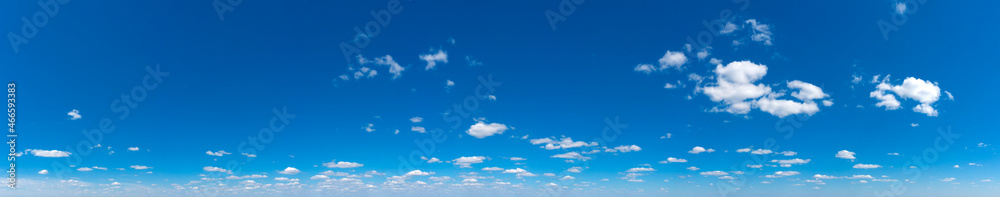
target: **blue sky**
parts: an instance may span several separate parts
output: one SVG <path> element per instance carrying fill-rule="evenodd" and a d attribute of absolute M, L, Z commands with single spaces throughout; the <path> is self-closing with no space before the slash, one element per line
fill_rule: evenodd
<path fill-rule="evenodd" d="M 0 189 L 3 196 L 224 196 L 228 195 L 459 196 L 665 196 L 938 196 L 942 195 L 987 196 L 998 192 L 998 139 L 993 75 L 1000 70 L 1000 20 L 976 7 L 997 7 L 999 2 L 901 1 L 795 2 L 723 1 L 674 2 L 548 1 L 487 2 L 399 1 L 307 1 L 277 2 L 221 1 L 120 1 L 101 3 L 74 1 L 11 1 L 0 7 L 0 24 L 9 39 L 0 53 L 0 79 L 17 82 L 17 189 Z"/>

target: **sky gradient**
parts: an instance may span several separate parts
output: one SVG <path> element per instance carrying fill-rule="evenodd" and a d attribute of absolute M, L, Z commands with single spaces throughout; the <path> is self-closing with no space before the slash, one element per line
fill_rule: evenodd
<path fill-rule="evenodd" d="M 1000 69 L 1000 18 L 982 8 L 1000 6 L 999 1 L 916 1 L 775 2 L 739 0 L 682 2 L 546 1 L 151 1 L 101 1 L 6 1 L 0 8 L 0 28 L 8 40 L 0 49 L 0 79 L 17 83 L 17 189 L 0 188 L 0 196 L 635 196 L 992 196 L 999 193 L 1000 164 L 998 127 L 997 82 L 991 79 Z"/>

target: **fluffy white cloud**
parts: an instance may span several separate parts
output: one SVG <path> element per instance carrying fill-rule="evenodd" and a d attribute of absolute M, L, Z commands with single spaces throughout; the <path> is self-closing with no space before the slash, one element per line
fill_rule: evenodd
<path fill-rule="evenodd" d="M 685 159 L 681 159 L 672 157 L 668 157 L 667 160 L 659 162 L 662 163 L 683 163 L 688 161 Z"/>
<path fill-rule="evenodd" d="M 848 159 L 852 160 L 856 159 L 855 154 L 856 153 L 845 150 L 841 150 L 840 152 L 839 150 L 835 156 L 835 157 L 844 159 Z"/>
<path fill-rule="evenodd" d="M 768 25 L 759 23 L 756 19 L 750 19 L 744 22 L 751 25 L 752 30 L 751 39 L 754 41 L 760 42 L 765 45 L 773 45 L 771 36 L 773 34 L 771 33 Z"/>
<path fill-rule="evenodd" d="M 487 171 L 500 171 L 504 170 L 503 168 L 495 167 L 485 167 L 487 168 L 483 168 L 482 170 Z"/>
<path fill-rule="evenodd" d="M 82 168 L 78 168 L 77 171 L 85 171 L 83 172 L 89 171 L 93 171 L 93 169 L 88 167 L 80 167 Z"/>
<path fill-rule="evenodd" d="M 781 167 L 789 167 L 793 164 L 795 164 L 799 165 L 808 163 L 812 160 L 811 159 L 807 159 L 803 160 L 804 159 L 794 158 L 796 159 L 780 160 L 773 160 L 770 162 L 775 162 L 780 164 Z"/>
<path fill-rule="evenodd" d="M 128 151 L 137 151 L 140 149 L 137 147 L 130 147 L 129 146 Z"/>
<path fill-rule="evenodd" d="M 230 154 L 232 154 L 223 150 L 220 150 L 216 152 L 208 151 L 206 153 L 207 155 L 216 156 L 221 156 Z"/>
<path fill-rule="evenodd" d="M 787 87 L 793 91 L 792 96 L 802 102 L 778 98 L 785 95 L 781 92 L 772 92 L 772 88 L 766 85 L 755 83 L 766 75 L 768 67 L 747 61 L 738 61 L 723 65 L 719 64 L 714 71 L 716 75 L 716 82 L 707 86 L 696 89 L 703 93 L 713 101 L 721 103 L 722 110 L 717 108 L 711 111 L 726 112 L 734 114 L 746 114 L 754 107 L 776 116 L 783 117 L 794 114 L 813 114 L 819 110 L 818 106 L 814 100 L 829 97 L 818 87 L 808 83 L 796 80 L 787 83 Z"/>
<path fill-rule="evenodd" d="M 137 170 L 142 170 L 151 169 L 152 167 L 145 166 L 139 165 L 133 165 L 129 167 Z"/>
<path fill-rule="evenodd" d="M 321 164 L 324 166 L 330 168 L 352 168 L 361 167 L 364 165 L 363 164 L 352 162 L 347 162 L 343 161 L 337 162 L 332 161 L 330 162 Z"/>
<path fill-rule="evenodd" d="M 658 59 L 659 67 L 649 64 L 640 64 L 635 67 L 633 71 L 649 74 L 655 71 L 661 71 L 670 68 L 681 69 L 683 65 L 687 63 L 687 58 L 683 52 L 667 51 L 662 58 Z"/>
<path fill-rule="evenodd" d="M 202 168 L 204 171 L 213 172 L 217 172 L 228 173 L 229 171 L 225 169 L 217 167 L 210 166 L 206 166 Z"/>
<path fill-rule="evenodd" d="M 40 171 L 39 170 L 38 174 L 44 174 L 42 175 L 47 174 L 49 173 L 49 171 L 44 169 Z"/>
<path fill-rule="evenodd" d="M 738 30 L 738 26 L 735 24 L 731 22 L 726 22 L 723 27 L 719 32 L 721 34 L 729 34 L 737 30 Z"/>
<path fill-rule="evenodd" d="M 465 168 L 472 167 L 469 165 L 474 164 L 481 163 L 487 158 L 483 156 L 472 156 L 470 157 L 462 157 L 452 160 L 454 165 L 458 165 L 461 167 Z"/>
<path fill-rule="evenodd" d="M 656 171 L 656 170 L 652 168 L 642 167 L 637 167 L 629 169 L 625 172 L 643 172 Z"/>
<path fill-rule="evenodd" d="M 278 173 L 283 174 L 292 175 L 300 173 L 301 171 L 296 168 L 292 167 L 287 167 L 287 168 L 283 170 L 278 172 Z"/>
<path fill-rule="evenodd" d="M 329 177 L 325 175 L 315 175 L 309 178 L 312 180 L 324 180 L 329 179 Z"/>
<path fill-rule="evenodd" d="M 442 161 L 437 158 L 431 158 L 426 162 L 429 163 L 441 163 Z"/>
<path fill-rule="evenodd" d="M 702 148 L 704 147 L 696 146 L 691 150 L 687 152 L 693 154 L 698 154 L 704 152 L 710 153 L 715 151 L 715 150 L 710 148 L 708 149 Z"/>
<path fill-rule="evenodd" d="M 904 79 L 902 85 L 893 85 L 888 83 L 888 75 L 881 83 L 876 86 L 876 90 L 870 93 L 870 97 L 875 98 L 880 101 L 875 105 L 879 107 L 884 107 L 888 110 L 893 110 L 901 108 L 901 103 L 897 100 L 893 94 L 897 95 L 901 98 L 914 100 L 920 103 L 913 108 L 913 111 L 931 116 L 938 116 L 937 110 L 933 108 L 932 104 L 939 100 L 941 96 L 941 90 L 936 83 L 912 77 Z"/>
<path fill-rule="evenodd" d="M 749 152 L 753 150 L 752 149 L 748 147 L 748 148 L 737 149 L 736 152 L 741 153 Z"/>
<path fill-rule="evenodd" d="M 568 172 L 577 173 L 581 173 L 583 168 L 581 167 L 572 167 L 566 170 Z"/>
<path fill-rule="evenodd" d="M 569 137 L 565 137 L 560 140 L 556 141 L 551 138 L 546 138 L 532 139 L 528 141 L 534 145 L 542 144 L 546 144 L 541 147 L 548 150 L 561 149 L 574 148 L 588 146 L 596 146 L 599 144 L 596 142 L 591 142 L 589 143 L 581 141 L 574 141 Z"/>
<path fill-rule="evenodd" d="M 777 178 L 789 176 L 799 175 L 800 173 L 801 172 L 793 171 L 777 171 L 773 174 L 764 176 L 767 178 Z"/>
<path fill-rule="evenodd" d="M 568 153 L 559 154 L 551 156 L 553 158 L 573 159 L 580 160 L 589 160 L 590 158 L 591 157 L 586 157 L 577 152 L 566 152 Z"/>
<path fill-rule="evenodd" d="M 80 115 L 78 110 L 74 109 L 67 113 L 67 115 L 71 117 L 69 118 L 72 120 L 77 120 L 82 118 L 82 116 Z"/>
<path fill-rule="evenodd" d="M 422 122 L 423 118 L 421 117 L 413 117 L 409 119 L 411 122 L 416 123 Z"/>
<path fill-rule="evenodd" d="M 359 55 L 358 58 L 359 63 L 363 65 L 373 63 L 380 66 L 385 66 L 389 67 L 389 72 L 393 74 L 393 79 L 400 77 L 405 68 L 401 66 L 396 62 L 393 59 L 390 55 L 386 55 L 382 57 L 375 58 L 374 60 L 368 60 L 363 57 Z"/>
<path fill-rule="evenodd" d="M 481 121 L 480 121 L 475 124 L 471 126 L 466 132 L 467 133 L 472 136 L 480 139 L 497 134 L 501 134 L 509 128 L 506 125 L 498 123 L 493 123 L 487 124 Z"/>
<path fill-rule="evenodd" d="M 752 150 L 751 154 L 763 155 L 764 154 L 771 154 L 772 152 L 771 150 L 765 149 L 758 149 L 753 151 Z"/>
<path fill-rule="evenodd" d="M 853 168 L 858 169 L 871 169 L 883 167 L 881 165 L 871 164 L 859 164 L 861 163 L 854 165 Z"/>
<path fill-rule="evenodd" d="M 692 171 L 696 171 L 700 169 L 701 168 L 698 168 L 694 166 L 689 166 L 691 167 L 685 168 Z"/>
<path fill-rule="evenodd" d="M 625 153 L 635 151 L 639 151 L 643 150 L 638 146 L 636 145 L 622 145 L 624 146 L 619 146 L 612 149 L 611 148 L 607 148 L 606 147 L 605 152 L 620 152 Z"/>
<path fill-rule="evenodd" d="M 837 179 L 841 177 L 832 176 L 828 175 L 816 174 L 813 176 L 813 178 L 818 179 Z"/>
<path fill-rule="evenodd" d="M 708 172 L 703 172 L 699 173 L 700 175 L 707 176 L 722 176 L 729 175 L 729 173 L 722 171 L 706 171 Z"/>
<path fill-rule="evenodd" d="M 426 65 L 425 70 L 429 70 L 434 68 L 435 67 L 437 62 L 447 63 L 448 62 L 447 58 L 447 54 L 445 51 L 439 50 L 435 53 L 429 54 L 423 54 L 419 56 L 420 59 L 426 62 L 427 62 L 427 67 Z"/>
<path fill-rule="evenodd" d="M 426 133 L 426 131 L 424 127 L 417 126 L 413 126 L 412 128 L 411 126 L 411 131 L 414 131 L 420 133 Z"/>
<path fill-rule="evenodd" d="M 404 176 L 427 176 L 435 173 L 431 172 L 425 172 L 418 170 L 414 170 L 406 173 Z"/>
<path fill-rule="evenodd" d="M 52 150 L 44 150 L 30 149 L 25 150 L 27 151 L 34 155 L 34 156 L 41 157 L 68 157 L 71 153 L 66 151 Z"/>

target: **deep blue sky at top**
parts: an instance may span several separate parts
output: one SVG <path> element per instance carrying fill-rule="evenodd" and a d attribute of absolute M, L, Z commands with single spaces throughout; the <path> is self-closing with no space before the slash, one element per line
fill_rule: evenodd
<path fill-rule="evenodd" d="M 7 42 L 0 46 L 0 79 L 18 82 L 20 144 L 23 148 L 64 150 L 85 138 L 79 131 L 97 127 L 100 118 L 112 118 L 117 128 L 102 144 L 115 147 L 116 153 L 89 156 L 82 166 L 126 167 L 135 164 L 154 166 L 157 175 L 118 178 L 164 183 L 197 178 L 202 166 L 223 164 L 203 151 L 234 150 L 237 144 L 268 124 L 272 108 L 286 107 L 298 117 L 256 159 L 243 167 L 252 172 L 272 172 L 292 165 L 311 175 L 328 169 L 312 166 L 333 160 L 365 163 L 364 170 L 395 172 L 399 157 L 417 148 L 412 141 L 428 135 L 410 131 L 411 126 L 449 129 L 441 115 L 473 93 L 481 75 L 503 83 L 495 93 L 497 101 L 484 101 L 474 116 L 513 127 L 502 135 L 479 139 L 464 134 L 474 117 L 465 118 L 433 156 L 445 160 L 480 154 L 493 159 L 465 170 L 449 164 L 426 164 L 419 168 L 443 173 L 475 171 L 486 166 L 517 167 L 503 157 L 525 157 L 536 172 L 560 171 L 573 165 L 548 156 L 564 152 L 540 149 L 519 138 L 568 137 L 583 141 L 599 137 L 606 118 L 618 117 L 630 127 L 615 141 L 601 146 L 642 145 L 643 152 L 601 156 L 590 163 L 593 170 L 576 177 L 593 181 L 618 176 L 623 170 L 672 157 L 685 157 L 693 162 L 683 165 L 657 166 L 659 175 L 672 177 L 691 173 L 683 168 L 694 165 L 706 170 L 724 170 L 747 157 L 720 154 L 691 156 L 685 152 L 695 145 L 730 151 L 751 146 L 759 147 L 765 138 L 782 136 L 774 130 L 779 118 L 756 110 L 745 116 L 707 111 L 718 104 L 693 91 L 693 84 L 677 89 L 663 89 L 665 83 L 688 80 L 687 72 L 710 75 L 715 66 L 705 61 L 690 61 L 683 72 L 673 70 L 647 75 L 632 70 L 639 63 L 654 63 L 667 51 L 677 51 L 706 28 L 703 22 L 717 20 L 722 9 L 736 10 L 735 21 L 754 19 L 772 25 L 774 46 L 754 44 L 732 47 L 729 39 L 715 37 L 712 55 L 726 62 L 748 60 L 769 67 L 761 82 L 778 87 L 791 80 L 801 80 L 821 87 L 836 103 L 811 116 L 790 140 L 781 141 L 782 149 L 794 150 L 813 161 L 803 174 L 850 174 L 833 154 L 844 148 L 872 158 L 866 162 L 895 167 L 884 171 L 898 174 L 905 159 L 886 156 L 888 152 L 916 155 L 933 142 L 938 127 L 951 127 L 964 135 L 956 147 L 975 147 L 977 143 L 998 144 L 996 75 L 1000 61 L 1000 18 L 985 8 L 1000 6 L 994 1 L 927 1 L 885 40 L 876 22 L 891 19 L 895 1 L 753 1 L 741 12 L 741 4 L 724 1 L 649 1 L 630 3 L 590 0 L 582 4 L 553 30 L 544 13 L 558 8 L 559 1 L 401 1 L 402 10 L 360 52 L 366 59 L 389 55 L 407 69 L 396 79 L 382 69 L 374 79 L 339 82 L 335 79 L 359 63 L 352 57 L 346 62 L 339 45 L 355 38 L 355 29 L 374 19 L 368 12 L 387 8 L 384 1 L 244 1 L 221 19 L 209 1 L 70 1 L 16 53 Z M 904 109 L 890 111 L 874 106 L 872 76 L 891 74 L 895 80 L 912 77 L 933 81 L 956 98 L 937 102 L 938 117 L 911 112 L 914 101 L 904 101 Z M 171 74 L 122 121 L 111 109 L 111 103 L 140 83 L 151 65 Z M 33 1 L 11 1 L 0 7 L 0 33 L 20 32 L 21 18 L 41 10 Z M 966 152 L 942 156 L 941 168 L 970 162 L 1000 166 L 995 152 Z M 449 61 L 427 71 L 418 56 L 440 49 L 448 52 Z M 927 173 L 934 178 L 998 173 L 986 167 L 975 171 L 953 172 L 948 169 Z M 24 158 L 24 172 L 35 172 L 62 158 Z M 635 184 L 637 188 L 658 188 L 660 177 Z M 68 121 L 67 111 L 79 109 L 84 118 Z M 141 154 L 123 150 L 134 145 L 148 151 Z M 851 83 L 852 76 L 864 76 L 862 85 Z M 421 124 L 407 121 L 416 116 L 425 118 Z M 483 64 L 469 66 L 467 56 Z M 445 88 L 445 80 L 455 81 L 455 87 Z M 659 139 L 670 132 L 674 140 Z M 371 123 L 377 131 L 363 131 Z M 86 180 L 90 175 L 72 175 Z"/>

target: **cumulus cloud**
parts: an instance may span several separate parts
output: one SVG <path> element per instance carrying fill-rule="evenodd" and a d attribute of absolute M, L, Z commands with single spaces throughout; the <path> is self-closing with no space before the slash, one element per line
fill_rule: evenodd
<path fill-rule="evenodd" d="M 486 124 L 485 122 L 480 121 L 475 124 L 471 126 L 466 132 L 468 134 L 472 136 L 480 139 L 491 136 L 497 134 L 501 134 L 509 128 L 505 124 L 495 123 Z"/>
<path fill-rule="evenodd" d="M 49 171 L 44 169 L 40 171 L 39 170 L 38 174 L 44 174 L 42 175 L 47 174 L 49 173 Z"/>
<path fill-rule="evenodd" d="M 301 171 L 296 168 L 292 167 L 287 167 L 287 168 L 283 170 L 278 172 L 278 173 L 283 174 L 292 175 L 300 173 Z"/>
<path fill-rule="evenodd" d="M 771 154 L 772 152 L 771 150 L 765 149 L 758 149 L 753 151 L 752 150 L 751 154 L 763 155 L 764 154 Z"/>
<path fill-rule="evenodd" d="M 82 118 L 82 116 L 80 115 L 78 110 L 74 109 L 67 113 L 68 116 L 70 116 L 70 120 L 77 120 Z"/>
<path fill-rule="evenodd" d="M 568 153 L 559 154 L 551 156 L 553 158 L 571 159 L 582 160 L 589 160 L 590 158 L 591 157 L 586 157 L 577 152 L 566 152 Z"/>
<path fill-rule="evenodd" d="M 481 163 L 487 158 L 483 156 L 471 156 L 469 157 L 463 157 L 457 158 L 453 160 L 452 161 L 454 165 L 459 165 L 460 167 L 467 168 L 472 167 L 469 165 L 474 164 Z"/>
<path fill-rule="evenodd" d="M 884 107 L 888 110 L 895 110 L 901 108 L 901 103 L 895 96 L 905 99 L 913 100 L 921 103 L 911 108 L 915 112 L 922 113 L 932 117 L 937 116 L 938 112 L 932 105 L 939 100 L 941 96 L 941 90 L 937 83 L 912 77 L 904 79 L 902 85 L 893 85 L 888 83 L 888 75 L 876 86 L 876 90 L 870 93 L 870 97 L 878 100 L 877 107 Z"/>
<path fill-rule="evenodd" d="M 431 172 L 424 172 L 420 170 L 414 170 L 406 173 L 404 176 L 427 176 L 435 173 Z"/>
<path fill-rule="evenodd" d="M 683 52 L 667 51 L 658 61 L 659 65 L 658 67 L 650 64 L 640 64 L 635 67 L 633 71 L 649 74 L 656 71 L 661 71 L 670 68 L 674 68 L 680 70 L 684 64 L 686 64 L 688 60 L 687 59 Z"/>
<path fill-rule="evenodd" d="M 799 175 L 800 173 L 801 172 L 793 171 L 777 171 L 773 174 L 764 176 L 767 178 L 777 178 L 789 176 Z"/>
<path fill-rule="evenodd" d="M 625 153 L 635 151 L 640 151 L 642 150 L 639 146 L 635 145 L 623 145 L 613 148 L 607 148 L 606 147 L 605 152 L 620 152 Z"/>
<path fill-rule="evenodd" d="M 411 126 L 411 131 L 414 131 L 420 133 L 426 133 L 426 131 L 424 127 L 417 126 L 413 126 L 412 128 Z"/>
<path fill-rule="evenodd" d="M 228 173 L 229 171 L 225 169 L 217 167 L 210 166 L 207 166 L 203 167 L 203 170 L 209 172 L 217 172 Z"/>
<path fill-rule="evenodd" d="M 328 168 L 354 168 L 361 167 L 364 165 L 359 163 L 353 162 L 347 162 L 343 161 L 337 162 L 332 161 L 330 162 L 321 164 L 324 166 Z"/>
<path fill-rule="evenodd" d="M 400 77 L 405 68 L 403 67 L 393 60 L 392 56 L 388 55 L 376 58 L 373 60 L 368 60 L 363 57 L 359 55 L 358 58 L 359 63 L 363 65 L 370 64 L 374 64 L 380 66 L 384 66 L 389 67 L 389 72 L 393 74 L 393 79 Z"/>
<path fill-rule="evenodd" d="M 500 171 L 504 170 L 503 168 L 495 167 L 485 167 L 487 168 L 483 168 L 482 170 L 487 171 Z"/>
<path fill-rule="evenodd" d="M 137 147 L 130 147 L 129 146 L 128 151 L 137 151 L 140 149 Z"/>
<path fill-rule="evenodd" d="M 667 160 L 661 161 L 658 163 L 683 163 L 688 161 L 685 159 L 681 159 L 672 157 L 668 157 Z"/>
<path fill-rule="evenodd" d="M 840 152 L 839 150 L 835 156 L 835 157 L 839 158 L 852 160 L 856 159 L 854 155 L 855 155 L 855 153 L 850 151 L 845 150 L 841 150 Z"/>
<path fill-rule="evenodd" d="M 54 150 L 44 150 L 30 149 L 25 150 L 29 152 L 33 155 L 39 157 L 68 157 L 71 153 L 66 151 Z"/>
<path fill-rule="evenodd" d="M 206 153 L 207 155 L 216 156 L 221 156 L 230 154 L 232 154 L 223 150 L 220 150 L 216 152 L 208 151 Z"/>
<path fill-rule="evenodd" d="M 854 165 L 853 168 L 858 169 L 871 169 L 883 167 L 881 165 L 871 164 L 859 164 L 861 163 Z"/>
<path fill-rule="evenodd" d="M 133 165 L 129 167 L 137 170 L 142 170 L 151 169 L 152 167 L 145 166 L 139 165 Z"/>
<path fill-rule="evenodd" d="M 438 49 L 436 53 L 427 54 L 423 54 L 419 56 L 420 59 L 426 62 L 427 62 L 427 67 L 426 65 L 425 70 L 429 70 L 434 68 L 435 67 L 437 62 L 446 63 L 448 62 L 447 58 L 447 54 L 446 52 Z"/>
<path fill-rule="evenodd" d="M 772 34 L 768 25 L 760 23 L 755 19 L 750 19 L 745 21 L 746 24 L 749 24 L 752 30 L 751 39 L 754 41 L 760 42 L 765 45 L 773 45 L 771 36 Z"/>
<path fill-rule="evenodd" d="M 790 166 L 794 164 L 799 165 L 808 163 L 812 160 L 811 159 L 807 159 L 803 160 L 804 159 L 794 158 L 796 159 L 780 160 L 773 160 L 770 162 L 775 162 L 780 164 L 781 167 L 792 167 Z"/>
<path fill-rule="evenodd" d="M 747 61 L 737 61 L 724 65 L 719 64 L 713 72 L 716 74 L 716 82 L 697 89 L 696 90 L 708 96 L 710 100 L 721 104 L 721 108 L 716 108 L 710 111 L 721 112 L 726 112 L 734 114 L 747 114 L 754 108 L 771 114 L 780 117 L 796 114 L 813 114 L 820 110 L 815 100 L 829 97 L 820 88 L 812 84 L 796 80 L 787 83 L 787 88 L 793 91 L 790 95 L 800 101 L 796 101 L 779 98 L 784 96 L 784 92 L 773 92 L 771 87 L 757 82 L 766 75 L 768 67 Z"/>
<path fill-rule="evenodd" d="M 546 138 L 532 139 L 528 141 L 534 145 L 545 144 L 542 148 L 549 150 L 574 148 L 588 146 L 598 146 L 597 142 L 591 142 L 589 143 L 581 141 L 574 141 L 569 137 L 563 137 L 562 139 L 557 141 L 552 138 Z"/>
<path fill-rule="evenodd" d="M 700 175 L 707 176 L 722 176 L 729 175 L 729 173 L 722 171 L 705 171 L 707 172 L 703 172 L 699 173 Z"/>
<path fill-rule="evenodd" d="M 411 122 L 416 123 L 422 122 L 423 118 L 421 117 L 413 117 L 409 119 Z"/>
<path fill-rule="evenodd" d="M 643 172 L 656 171 L 655 169 L 646 167 L 634 167 L 636 168 L 631 168 L 626 171 L 627 172 Z"/>
<path fill-rule="evenodd" d="M 715 151 L 715 150 L 710 148 L 708 149 L 702 148 L 704 147 L 696 146 L 697 147 L 691 148 L 693 149 L 687 152 L 693 154 L 698 154 L 704 152 L 710 153 Z"/>

